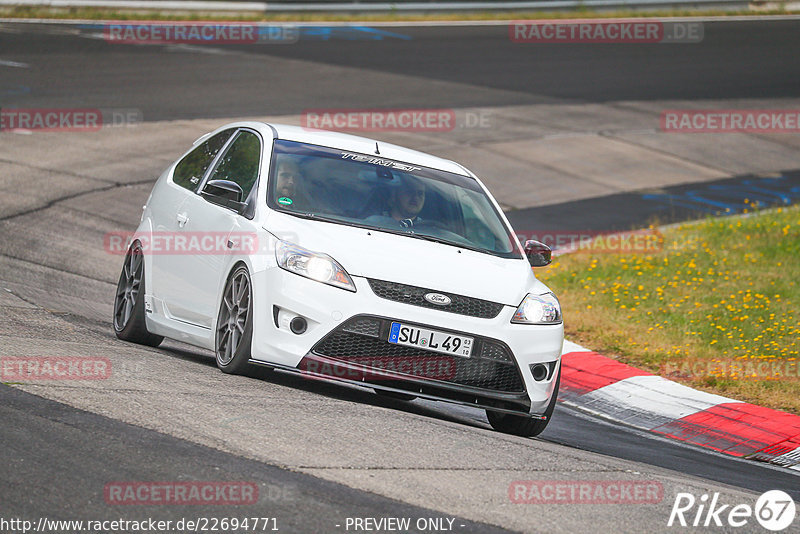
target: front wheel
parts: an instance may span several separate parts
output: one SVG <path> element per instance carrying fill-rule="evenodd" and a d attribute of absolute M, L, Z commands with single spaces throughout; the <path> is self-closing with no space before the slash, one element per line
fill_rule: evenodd
<path fill-rule="evenodd" d="M 226 373 L 233 374 L 243 374 L 250 370 L 251 366 L 248 362 L 251 354 L 252 326 L 252 286 L 247 267 L 241 266 L 234 270 L 227 283 L 223 294 L 217 321 L 215 341 L 216 362 L 219 369 Z"/>
<path fill-rule="evenodd" d="M 146 328 L 144 302 L 145 289 L 144 262 L 143 252 L 139 242 L 135 242 L 127 252 L 122 270 L 118 282 L 114 304 L 113 324 L 116 336 L 120 339 L 131 342 L 156 347 L 163 341 L 164 337 L 149 333 Z"/>
<path fill-rule="evenodd" d="M 544 414 L 547 419 L 541 420 L 523 416 L 498 412 L 487 410 L 486 413 L 489 422 L 494 429 L 501 432 L 526 437 L 534 437 L 542 433 L 550 422 L 557 400 L 560 383 L 561 369 L 559 364 L 559 369 L 553 395 Z"/>

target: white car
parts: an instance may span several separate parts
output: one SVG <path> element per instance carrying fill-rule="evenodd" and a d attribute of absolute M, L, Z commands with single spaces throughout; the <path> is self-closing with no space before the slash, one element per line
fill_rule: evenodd
<path fill-rule="evenodd" d="M 550 262 L 550 249 L 535 241 L 520 244 L 498 204 L 475 175 L 457 163 L 382 142 L 344 134 L 259 122 L 231 123 L 198 139 L 190 150 L 159 177 L 143 210 L 141 222 L 130 242 L 116 294 L 113 323 L 119 339 L 156 346 L 166 337 L 216 351 L 217 366 L 226 373 L 243 373 L 255 365 L 373 388 L 380 393 L 404 399 L 419 397 L 483 408 L 495 430 L 526 436 L 538 435 L 549 422 L 558 394 L 563 327 L 559 301 L 530 269 Z"/>

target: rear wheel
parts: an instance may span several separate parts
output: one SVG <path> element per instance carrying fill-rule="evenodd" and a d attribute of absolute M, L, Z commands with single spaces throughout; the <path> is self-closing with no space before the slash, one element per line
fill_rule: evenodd
<path fill-rule="evenodd" d="M 131 342 L 156 347 L 163 341 L 164 337 L 149 333 L 146 328 L 144 302 L 145 289 L 144 262 L 143 252 L 139 242 L 135 242 L 128 251 L 118 283 L 115 297 L 113 321 L 116 336 L 120 339 Z"/>
<path fill-rule="evenodd" d="M 252 325 L 252 286 L 247 267 L 239 266 L 231 275 L 224 290 L 217 321 L 215 344 L 216 362 L 219 369 L 226 373 L 233 374 L 243 374 L 249 371 L 252 365 L 248 363 L 251 355 Z"/>
<path fill-rule="evenodd" d="M 542 433 L 550 422 L 556 404 L 560 382 L 561 370 L 559 365 L 559 373 L 556 382 L 553 396 L 544 414 L 547 418 L 543 420 L 517 415 L 504 413 L 487 410 L 486 415 L 492 427 L 497 431 L 510 434 L 526 437 L 533 437 Z"/>

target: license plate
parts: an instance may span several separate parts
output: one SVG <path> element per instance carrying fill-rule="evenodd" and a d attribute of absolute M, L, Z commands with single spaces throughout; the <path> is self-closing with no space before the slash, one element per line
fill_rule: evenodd
<path fill-rule="evenodd" d="M 470 357 L 473 345 L 473 338 L 445 333 L 433 330 L 425 329 L 402 324 L 397 322 L 392 322 L 388 341 L 395 344 L 418 347 L 438 352 L 464 357 Z"/>

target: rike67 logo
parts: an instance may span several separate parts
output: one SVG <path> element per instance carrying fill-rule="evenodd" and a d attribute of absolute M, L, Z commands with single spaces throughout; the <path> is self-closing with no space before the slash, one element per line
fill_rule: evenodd
<path fill-rule="evenodd" d="M 784 531 L 793 524 L 796 513 L 796 505 L 792 498 L 785 492 L 778 490 L 770 490 L 759 496 L 754 507 L 745 503 L 733 505 L 721 503 L 719 499 L 720 493 L 714 493 L 710 499 L 708 494 L 703 494 L 699 499 L 690 493 L 677 493 L 667 524 L 668 526 L 697 527 L 717 527 L 728 526 L 738 528 L 750 525 L 753 517 L 765 529 L 775 532 Z"/>

